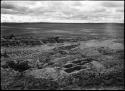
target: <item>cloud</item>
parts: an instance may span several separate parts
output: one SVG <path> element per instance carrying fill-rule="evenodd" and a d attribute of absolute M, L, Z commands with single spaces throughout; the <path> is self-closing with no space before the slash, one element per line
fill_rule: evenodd
<path fill-rule="evenodd" d="M 117 2 L 119 1 L 112 2 L 114 1 L 109 1 L 107 2 L 105 1 L 101 4 L 105 7 L 111 7 L 109 8 L 116 7 L 123 7 L 124 4 L 123 1 L 121 1 Z"/>
<path fill-rule="evenodd" d="M 118 8 L 120 9 L 116 9 L 116 12 L 123 13 L 124 13 L 124 9 L 122 8 Z"/>
<path fill-rule="evenodd" d="M 29 7 L 23 6 L 24 5 L 22 2 L 23 5 L 20 4 L 22 3 L 17 2 L 19 3 L 12 1 L 8 2 L 10 1 L 5 1 L 7 2 L 2 2 L 1 5 L 1 13 L 4 14 L 27 14 L 31 11 L 27 8 Z"/>
<path fill-rule="evenodd" d="M 1 7 L 1 8 L 6 9 L 14 9 L 16 7 L 14 5 L 10 3 L 2 2 Z"/>
<path fill-rule="evenodd" d="M 1 17 L 2 22 L 40 22 L 123 22 L 124 18 L 123 19 L 124 13 L 124 6 L 123 1 L 2 1 L 1 6 Z"/>

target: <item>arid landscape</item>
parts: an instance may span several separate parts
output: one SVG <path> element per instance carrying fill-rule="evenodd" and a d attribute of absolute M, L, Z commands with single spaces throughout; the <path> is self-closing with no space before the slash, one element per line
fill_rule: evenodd
<path fill-rule="evenodd" d="M 4 90 L 124 90 L 124 41 L 124 0 L 25 0 L 2 0 L 1 3 L 1 60 L 1 89 Z"/>
<path fill-rule="evenodd" d="M 98 32 L 93 33 L 92 31 L 84 31 L 87 29 L 82 29 L 83 35 L 80 30 L 76 35 L 71 29 L 75 29 L 67 25 L 68 28 L 66 28 L 66 23 L 64 28 L 69 29 L 70 31 L 63 32 L 65 29 L 57 32 L 58 28 L 64 24 L 57 25 L 57 29 L 50 31 L 56 25 L 52 24 L 52 26 L 48 25 L 48 29 L 52 36 L 45 35 L 42 30 L 41 34 L 37 33 L 24 35 L 22 30 L 20 35 L 15 33 L 5 34 L 5 30 L 9 28 L 11 32 L 14 25 L 5 24 L 3 29 L 5 29 L 3 35 L 1 38 L 1 86 L 3 90 L 34 90 L 32 89 L 39 90 L 108 90 L 123 90 L 124 88 L 124 42 L 123 35 L 119 37 L 120 34 L 117 34 L 112 31 L 109 32 L 110 35 L 105 35 L 107 34 L 102 33 L 103 36 Z M 123 24 L 115 24 L 118 26 L 123 27 Z M 97 27 L 101 27 L 101 23 L 99 26 L 97 23 Z M 20 28 L 17 24 L 16 29 Z M 27 25 L 28 27 L 31 24 Z M 95 28 L 96 29 L 99 31 L 99 29 Z M 22 26 L 20 23 L 20 27 Z M 82 24 L 81 27 L 82 28 Z"/>

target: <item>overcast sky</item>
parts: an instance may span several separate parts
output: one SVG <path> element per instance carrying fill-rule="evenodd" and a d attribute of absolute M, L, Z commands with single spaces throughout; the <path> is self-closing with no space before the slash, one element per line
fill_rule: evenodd
<path fill-rule="evenodd" d="M 111 22 L 118 23 L 123 23 L 124 21 L 124 1 L 2 1 L 1 4 L 1 22 L 70 22 L 81 23 L 94 22 L 98 22 L 107 23 Z"/>

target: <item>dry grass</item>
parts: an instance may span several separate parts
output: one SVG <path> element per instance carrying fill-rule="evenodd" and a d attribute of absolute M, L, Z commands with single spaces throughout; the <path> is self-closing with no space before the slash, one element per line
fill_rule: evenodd
<path fill-rule="evenodd" d="M 28 61 L 28 66 L 29 64 L 32 68 L 27 70 L 34 70 L 43 69 L 47 67 L 60 67 L 60 70 L 63 70 L 64 65 L 68 63 L 72 63 L 73 61 L 82 59 L 83 58 L 87 58 L 88 60 L 92 60 L 88 63 L 89 65 L 91 61 L 95 61 L 99 63 L 103 66 L 104 66 L 103 70 L 97 72 L 98 68 L 97 66 L 95 70 L 91 65 L 88 66 L 89 69 L 78 71 L 65 76 L 62 76 L 56 80 L 49 79 L 33 78 L 35 77 L 25 76 L 19 77 L 20 75 L 19 76 L 20 73 L 10 68 L 1 68 L 1 75 L 2 79 L 1 82 L 1 86 L 3 90 L 8 90 L 12 89 L 13 90 L 18 89 L 27 90 L 25 89 L 34 90 L 32 89 L 42 90 L 71 89 L 78 89 L 82 90 L 89 89 L 98 89 L 96 90 L 103 89 L 123 89 L 124 81 L 123 83 L 124 77 L 123 75 L 124 71 L 124 64 L 123 66 L 124 60 L 124 51 L 120 49 L 119 51 L 118 48 L 115 52 L 114 49 L 109 50 L 106 46 L 106 48 L 99 48 L 95 47 L 79 49 L 82 47 L 76 46 L 74 49 L 74 46 L 60 44 L 61 45 L 55 44 L 49 44 L 47 45 L 30 47 L 26 47 L 22 48 L 23 47 L 13 48 L 2 48 L 2 52 L 6 51 L 9 56 L 9 58 L 2 57 L 1 62 L 2 62 L 1 66 L 6 65 L 7 60 L 8 61 Z M 56 47 L 56 51 L 52 49 Z M 82 65 L 86 66 L 86 63 Z M 59 47 L 62 45 L 64 47 Z M 78 63 L 76 65 L 79 67 Z M 68 46 L 66 47 L 65 48 L 64 46 Z"/>

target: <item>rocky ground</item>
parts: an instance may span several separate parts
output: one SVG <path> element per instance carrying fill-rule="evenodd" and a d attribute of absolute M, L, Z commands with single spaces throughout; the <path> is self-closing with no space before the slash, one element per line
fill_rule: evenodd
<path fill-rule="evenodd" d="M 117 90 L 124 89 L 124 47 L 122 43 L 114 42 L 117 40 L 113 39 L 111 40 L 104 40 L 100 41 L 98 40 L 80 41 L 74 42 L 52 43 L 48 43 L 41 45 L 32 47 L 28 47 L 22 48 L 23 47 L 13 48 L 8 47 L 4 48 L 4 46 L 1 50 L 1 86 L 3 90 L 11 90 L 9 89 L 16 90 L 34 90 L 32 89 L 39 90 L 71 90 L 87 90 L 91 89 L 100 90 L 109 89 L 107 90 L 113 89 Z"/>

